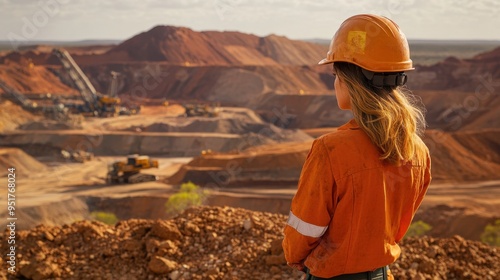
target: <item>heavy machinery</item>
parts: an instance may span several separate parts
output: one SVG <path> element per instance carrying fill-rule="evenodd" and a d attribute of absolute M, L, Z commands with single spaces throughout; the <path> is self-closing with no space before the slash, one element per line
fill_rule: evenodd
<path fill-rule="evenodd" d="M 64 120 L 68 118 L 68 109 L 63 104 L 51 105 L 41 105 L 29 99 L 23 94 L 19 92 L 15 89 L 6 84 L 4 81 L 0 80 L 0 88 L 5 92 L 5 96 L 15 103 L 19 105 L 24 109 L 33 113 L 41 113 L 47 116 L 53 117 L 55 119 Z"/>
<path fill-rule="evenodd" d="M 145 169 L 154 168 L 158 168 L 159 165 L 157 160 L 150 159 L 149 156 L 135 154 L 127 156 L 127 161 L 119 161 L 115 162 L 109 166 L 107 177 L 107 184 L 128 183 L 130 184 L 142 182 L 154 181 L 158 180 L 157 176 L 149 174 L 140 173 L 141 170 Z"/>
<path fill-rule="evenodd" d="M 185 109 L 185 115 L 188 117 L 195 117 L 199 116 L 204 117 L 217 117 L 219 114 L 221 110 L 219 105 L 199 104 L 184 104 L 183 106 Z"/>
<path fill-rule="evenodd" d="M 118 115 L 120 107 L 120 99 L 116 97 L 104 95 L 97 92 L 91 83 L 88 78 L 66 50 L 60 49 L 53 49 L 53 54 L 58 58 L 74 84 L 78 90 L 84 102 L 84 106 L 77 107 L 77 110 L 81 113 L 87 113 L 94 116 L 106 117 Z"/>
<path fill-rule="evenodd" d="M 10 93 L 10 97 L 12 100 L 14 102 L 26 109 L 31 110 L 37 108 L 37 103 L 30 100 L 16 90 L 7 85 L 6 83 L 1 80 L 0 81 L 0 87 L 8 96 Z"/>
<path fill-rule="evenodd" d="M 118 79 L 121 75 L 120 73 L 115 71 L 111 71 L 111 77 L 112 77 L 110 86 L 108 90 L 108 95 L 112 97 L 117 97 L 118 85 L 119 82 Z"/>
<path fill-rule="evenodd" d="M 82 151 L 84 150 L 79 150 L 72 152 L 65 150 L 61 150 L 61 154 L 64 159 L 68 161 L 78 162 L 79 163 L 83 163 L 94 159 L 94 154 L 90 152 Z"/>
<path fill-rule="evenodd" d="M 123 81 L 123 77 L 121 73 L 114 71 L 110 71 L 111 77 L 111 82 L 110 86 L 108 90 L 108 97 L 117 99 L 118 97 L 117 93 L 119 88 L 120 81 L 124 82 Z M 139 114 L 141 107 L 141 106 L 126 104 L 128 105 L 122 104 L 123 105 L 119 107 L 118 114 L 121 115 L 134 115 Z"/>

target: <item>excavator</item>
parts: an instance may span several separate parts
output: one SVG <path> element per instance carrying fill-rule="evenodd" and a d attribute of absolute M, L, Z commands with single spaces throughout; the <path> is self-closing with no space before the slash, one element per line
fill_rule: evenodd
<path fill-rule="evenodd" d="M 149 156 L 135 154 L 127 156 L 127 161 L 118 161 L 111 164 L 108 171 L 106 180 L 108 184 L 121 184 L 125 183 L 132 184 L 136 183 L 154 181 L 158 180 L 157 176 L 149 174 L 140 173 L 141 170 L 145 169 L 154 168 L 158 168 L 159 164 L 157 160 L 150 159 Z"/>

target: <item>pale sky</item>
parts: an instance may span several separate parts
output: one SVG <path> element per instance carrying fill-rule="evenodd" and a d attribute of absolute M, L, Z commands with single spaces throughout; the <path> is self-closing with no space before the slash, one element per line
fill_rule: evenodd
<path fill-rule="evenodd" d="M 196 31 L 213 30 L 228 30 L 254 34 L 260 36 L 275 34 L 286 36 L 292 39 L 308 39 L 313 38 L 330 39 L 343 20 L 354 14 L 365 13 L 373 13 L 386 16 L 395 20 L 409 39 L 469 39 L 500 40 L 500 1 L 496 0 L 358 0 L 254 0 L 82 0 L 0 0 L 0 40 L 57 40 L 70 41 L 90 39 L 127 39 L 141 32 L 146 31 L 157 25 L 171 25 L 188 27 Z"/>

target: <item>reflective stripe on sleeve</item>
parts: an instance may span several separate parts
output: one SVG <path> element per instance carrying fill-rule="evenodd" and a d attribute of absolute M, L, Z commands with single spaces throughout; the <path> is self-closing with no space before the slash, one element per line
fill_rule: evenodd
<path fill-rule="evenodd" d="M 305 236 L 316 238 L 320 237 L 324 234 L 328 227 L 328 226 L 323 227 L 308 223 L 302 220 L 296 216 L 290 211 L 289 216 L 287 223 L 290 226 L 295 229 L 301 234 Z"/>

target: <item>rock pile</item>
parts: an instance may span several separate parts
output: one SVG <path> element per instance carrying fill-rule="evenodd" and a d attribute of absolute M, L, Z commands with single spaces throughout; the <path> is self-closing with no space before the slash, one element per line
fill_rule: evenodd
<path fill-rule="evenodd" d="M 60 227 L 50 227 L 41 225 L 29 231 L 19 231 L 16 238 L 17 252 L 16 278 L 41 279 L 57 278 L 66 279 L 292 279 L 297 279 L 299 274 L 287 268 L 282 252 L 280 239 L 286 217 L 278 214 L 263 213 L 231 208 L 205 207 L 191 209 L 171 220 L 128 220 L 117 223 L 114 227 L 93 221 L 83 221 Z M 1 234 L 1 252 L 8 252 L 6 239 L 8 231 Z M 0 265 L 7 267 L 5 258 Z"/>
<path fill-rule="evenodd" d="M 500 250 L 480 242 L 467 240 L 459 236 L 455 236 L 452 238 L 435 238 L 427 237 L 405 239 L 402 243 L 402 254 L 396 263 L 391 266 L 391 270 L 398 280 L 413 279 L 411 280 L 440 279 L 490 279 L 488 280 L 500 279 Z"/>
<path fill-rule="evenodd" d="M 57 279 L 270 279 L 298 279 L 301 273 L 287 267 L 281 246 L 282 232 L 286 219 L 285 215 L 265 213 L 226 207 L 201 207 L 191 209 L 170 220 L 132 220 L 122 221 L 112 226 L 93 221 L 83 221 L 60 227 L 39 226 L 29 231 L 18 231 L 16 238 L 17 252 L 16 275 L 6 275 L 6 270 L 0 271 L 0 278 Z M 497 249 L 475 242 L 467 241 L 459 237 L 448 239 L 427 238 L 409 239 L 404 242 L 402 257 L 391 267 L 397 279 L 497 279 L 500 274 L 500 255 Z M 8 252 L 6 238 L 10 232 L 0 234 L 0 248 L 2 252 Z M 5 258 L 0 263 L 1 267 L 8 267 Z"/>

